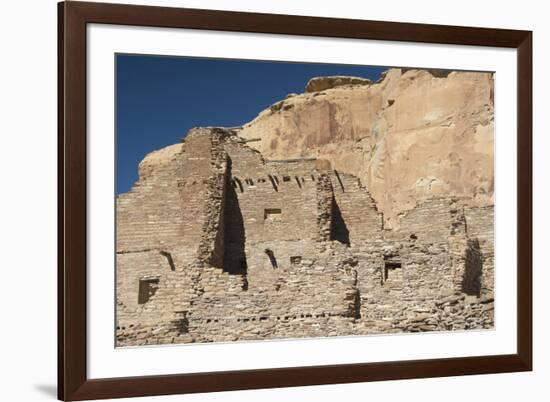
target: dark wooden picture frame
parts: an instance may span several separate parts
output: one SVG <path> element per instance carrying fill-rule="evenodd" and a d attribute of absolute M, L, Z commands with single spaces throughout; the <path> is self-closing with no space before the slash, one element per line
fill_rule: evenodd
<path fill-rule="evenodd" d="M 310 17 L 95 3 L 65 2 L 58 5 L 58 262 L 58 397 L 62 400 L 77 400 L 297 386 L 492 373 L 532 371 L 532 32 L 525 31 Z M 86 299 L 87 240 L 86 80 L 86 26 L 91 23 L 281 34 L 497 47 L 517 49 L 517 156 L 518 160 L 517 217 L 517 354 L 389 362 L 302 367 L 119 378 L 91 379 L 87 378 Z"/>

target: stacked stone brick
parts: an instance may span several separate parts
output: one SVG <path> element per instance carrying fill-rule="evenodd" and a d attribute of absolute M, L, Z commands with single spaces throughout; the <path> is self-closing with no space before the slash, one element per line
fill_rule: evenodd
<path fill-rule="evenodd" d="M 428 199 L 401 216 L 397 230 L 384 230 L 382 216 L 370 194 L 355 176 L 319 168 L 313 158 L 270 161 L 248 146 L 231 130 L 216 128 L 192 129 L 179 147 L 160 163 L 152 163 L 146 158 L 140 166 L 140 178 L 132 190 L 117 198 L 117 346 L 176 343 L 228 341 L 492 328 L 494 324 L 492 208 L 465 208 L 460 199 Z"/>

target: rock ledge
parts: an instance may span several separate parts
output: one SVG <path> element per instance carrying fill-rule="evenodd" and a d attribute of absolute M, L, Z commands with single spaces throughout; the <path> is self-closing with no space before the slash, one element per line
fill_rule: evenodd
<path fill-rule="evenodd" d="M 315 77 L 309 80 L 305 88 L 305 92 L 308 93 L 321 91 L 337 87 L 351 85 L 368 85 L 372 84 L 372 81 L 368 79 L 360 77 L 346 76 L 327 76 L 325 77 Z"/>

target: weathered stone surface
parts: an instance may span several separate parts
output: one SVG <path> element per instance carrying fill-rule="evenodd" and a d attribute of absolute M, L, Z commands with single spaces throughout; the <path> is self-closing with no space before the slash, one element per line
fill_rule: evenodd
<path fill-rule="evenodd" d="M 308 82 L 305 94 L 290 94 L 240 129 L 206 128 L 192 129 L 183 142 L 149 154 L 139 165 L 140 178 L 130 192 L 117 197 L 117 346 L 173 343 L 230 341 L 290 337 L 305 337 L 493 328 L 494 322 L 493 137 L 492 74 L 402 69 L 390 69 L 378 83 L 355 77 L 317 77 Z"/>
<path fill-rule="evenodd" d="M 148 155 L 140 165 L 140 178 L 131 191 L 117 198 L 117 346 L 196 342 L 213 342 L 261 339 L 492 328 L 494 319 L 492 244 L 492 220 L 481 216 L 492 216 L 492 206 L 480 208 L 467 204 L 468 199 L 441 197 L 429 199 L 396 218 L 395 229 L 385 229 L 383 215 L 371 195 L 356 176 L 330 169 L 313 158 L 284 158 L 267 160 L 232 130 L 217 128 L 192 129 L 182 143 Z"/>
<path fill-rule="evenodd" d="M 368 85 L 372 84 L 372 81 L 368 79 L 359 77 L 341 76 L 327 76 L 323 77 L 315 77 L 309 80 L 305 88 L 305 92 L 316 92 L 343 86 L 358 85 Z"/>
<path fill-rule="evenodd" d="M 399 214 L 413 208 L 422 200 L 437 197 L 465 197 L 465 205 L 476 207 L 493 206 L 493 148 L 494 144 L 493 101 L 493 78 L 492 73 L 435 71 L 407 69 L 390 69 L 379 82 L 371 84 L 364 80 L 360 85 L 351 85 L 356 78 L 322 77 L 313 79 L 307 84 L 306 93 L 289 97 L 262 112 L 239 132 L 240 137 L 262 139 L 249 144 L 269 159 L 282 159 L 298 157 L 318 157 L 324 167 L 357 176 L 370 191 L 389 228 L 397 224 Z"/>

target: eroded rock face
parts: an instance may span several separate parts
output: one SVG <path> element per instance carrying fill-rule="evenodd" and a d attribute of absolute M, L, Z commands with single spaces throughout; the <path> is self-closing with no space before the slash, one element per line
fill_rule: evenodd
<path fill-rule="evenodd" d="M 333 169 L 358 176 L 371 192 L 389 227 L 395 226 L 399 214 L 414 207 L 420 201 L 440 196 L 468 197 L 468 203 L 474 206 L 493 205 L 493 149 L 494 141 L 493 104 L 493 77 L 491 73 L 457 72 L 445 73 L 414 70 L 389 69 L 379 82 L 372 84 L 367 80 L 361 83 L 355 77 L 336 77 L 314 78 L 307 84 L 306 93 L 289 97 L 262 112 L 252 121 L 245 125 L 238 134 L 245 139 L 261 138 L 249 144 L 269 159 L 284 159 L 298 157 L 317 157 Z"/>
<path fill-rule="evenodd" d="M 373 83 L 368 79 L 360 77 L 342 76 L 328 76 L 326 77 L 315 77 L 309 80 L 305 88 L 305 92 L 309 93 L 312 92 L 316 92 L 343 86 L 356 85 L 369 85 Z"/>
<path fill-rule="evenodd" d="M 138 170 L 139 170 L 139 176 L 142 180 L 146 178 L 156 169 L 163 168 L 161 167 L 168 164 L 175 159 L 177 155 L 181 152 L 182 148 L 182 144 L 178 143 L 163 148 L 150 153 L 140 162 Z"/>

